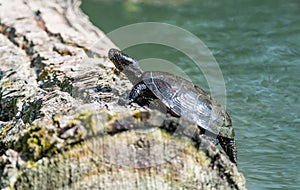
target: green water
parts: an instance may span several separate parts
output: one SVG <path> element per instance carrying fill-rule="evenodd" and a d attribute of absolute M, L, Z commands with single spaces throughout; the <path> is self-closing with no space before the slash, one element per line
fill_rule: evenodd
<path fill-rule="evenodd" d="M 300 145 L 299 141 L 300 111 L 300 76 L 300 1 L 296 0 L 260 0 L 222 1 L 210 0 L 206 1 L 192 0 L 161 1 L 165 3 L 150 3 L 153 1 L 125 1 L 94 0 L 83 2 L 82 9 L 87 13 L 94 24 L 107 33 L 122 26 L 139 22 L 162 22 L 172 24 L 183 28 L 198 36 L 208 47 L 212 52 L 221 68 L 226 83 L 227 97 L 227 109 L 233 120 L 236 135 L 238 150 L 239 169 L 246 177 L 248 189 L 300 189 Z M 205 79 L 200 72 L 188 66 L 190 61 L 183 54 L 166 47 L 154 45 L 142 45 L 130 48 L 126 51 L 137 58 L 150 57 L 158 57 L 178 64 L 196 83 L 200 85 L 208 91 Z"/>

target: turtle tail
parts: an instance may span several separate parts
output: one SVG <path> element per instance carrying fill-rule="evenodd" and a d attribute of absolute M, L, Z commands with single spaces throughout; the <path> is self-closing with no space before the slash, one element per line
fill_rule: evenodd
<path fill-rule="evenodd" d="M 225 152 L 228 156 L 231 162 L 235 163 L 237 166 L 237 153 L 235 141 L 234 139 L 223 137 L 219 137 L 220 144 L 222 148 L 223 148 Z"/>

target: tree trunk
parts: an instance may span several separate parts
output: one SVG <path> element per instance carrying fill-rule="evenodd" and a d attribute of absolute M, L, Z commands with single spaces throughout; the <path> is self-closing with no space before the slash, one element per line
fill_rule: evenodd
<path fill-rule="evenodd" d="M 116 46 L 102 32 L 91 24 L 87 18 L 78 8 L 79 2 L 75 0 L 38 1 L 16 0 L 0 0 L 0 139 L 0 189 L 8 188 L 29 189 L 217 189 L 245 189 L 245 178 L 217 147 L 201 138 L 200 147 L 196 147 L 192 136 L 198 132 L 197 126 L 186 121 L 166 116 L 159 112 L 138 107 L 134 110 L 122 104 L 131 85 L 127 78 L 115 70 L 113 64 L 108 61 L 107 56 L 108 49 Z"/>

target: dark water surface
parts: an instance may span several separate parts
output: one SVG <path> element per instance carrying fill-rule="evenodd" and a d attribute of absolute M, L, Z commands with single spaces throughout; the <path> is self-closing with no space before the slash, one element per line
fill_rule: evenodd
<path fill-rule="evenodd" d="M 141 22 L 160 22 L 172 24 L 183 28 L 198 36 L 208 47 L 212 52 L 222 70 L 226 84 L 227 96 L 227 109 L 232 118 L 236 134 L 238 149 L 239 170 L 245 175 L 248 189 L 300 189 L 300 134 L 299 130 L 300 122 L 300 7 L 300 0 L 257 0 L 225 1 L 210 0 L 206 1 L 192 0 L 157 1 L 145 0 L 136 1 L 98 0 L 85 0 L 81 8 L 87 13 L 94 24 L 107 33 L 125 25 Z M 158 57 L 175 63 L 189 75 L 195 82 L 208 91 L 207 85 L 202 73 L 188 66 L 190 61 L 186 56 L 170 48 L 154 45 L 142 45 L 130 48 L 126 51 L 137 58 L 150 57 Z"/>

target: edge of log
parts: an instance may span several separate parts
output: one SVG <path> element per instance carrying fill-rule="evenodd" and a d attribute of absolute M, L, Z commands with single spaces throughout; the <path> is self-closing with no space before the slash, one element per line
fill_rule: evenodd
<path fill-rule="evenodd" d="M 0 138 L 0 189 L 26 189 L 30 188 L 49 189 L 59 188 L 70 189 L 78 188 L 121 189 L 245 189 L 245 178 L 217 147 L 201 138 L 200 146 L 192 140 L 198 128 L 189 122 L 166 116 L 159 112 L 139 108 L 134 109 L 120 105 L 131 85 L 124 75 L 117 72 L 107 58 L 107 50 L 115 46 L 99 29 L 92 25 L 87 16 L 79 10 L 80 1 L 75 0 L 37 1 L 13 0 L 8 1 L 0 0 Z M 101 43 L 94 44 L 101 39 Z"/>

